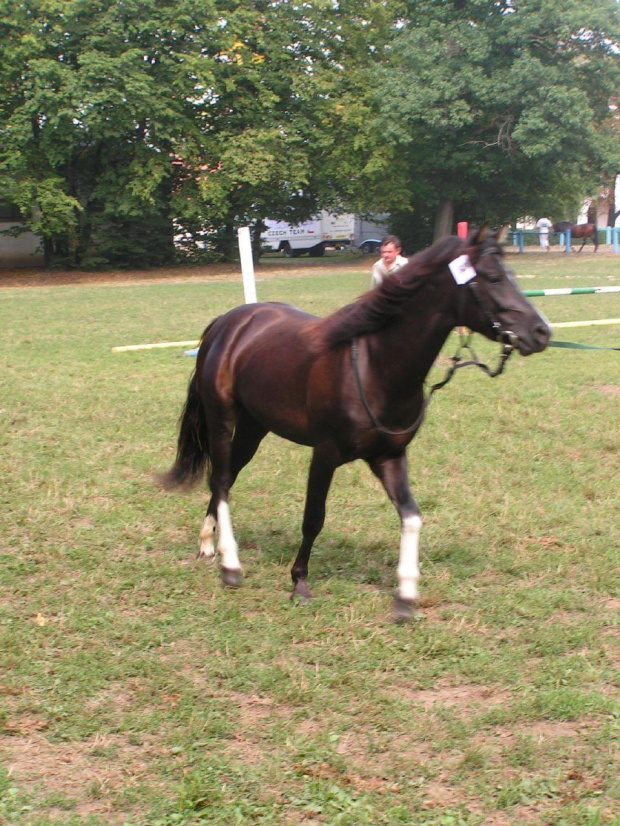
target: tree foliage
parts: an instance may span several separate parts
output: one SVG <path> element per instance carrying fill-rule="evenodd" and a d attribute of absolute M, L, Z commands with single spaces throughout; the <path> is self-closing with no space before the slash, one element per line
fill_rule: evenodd
<path fill-rule="evenodd" d="M 172 255 L 172 227 L 167 212 L 174 179 L 171 161 L 179 132 L 195 132 L 193 112 L 186 96 L 191 87 L 175 44 L 190 41 L 197 4 L 191 1 L 150 3 L 134 0 L 90 2 L 83 0 L 32 0 L 4 4 L 1 39 L 11 47 L 13 59 L 3 65 L 2 157 L 5 186 L 31 224 L 46 240 L 48 254 L 64 255 L 69 262 L 100 259 L 129 265 L 154 263 Z M 199 3 L 207 19 L 209 9 Z M 135 241 L 137 256 L 130 254 Z"/>
<path fill-rule="evenodd" d="M 0 163 L 3 197 L 15 203 L 44 242 L 48 260 L 80 265 L 146 266 L 171 261 L 181 236 L 192 250 L 204 238 L 213 253 L 230 257 L 236 226 L 252 224 L 258 237 L 264 217 L 302 221 L 323 207 L 369 213 L 400 210 L 425 236 L 433 224 L 428 217 L 449 202 L 463 218 L 512 219 L 525 212 L 556 212 L 620 166 L 609 102 L 618 87 L 618 6 L 615 0 L 367 0 L 0 0 Z"/>
<path fill-rule="evenodd" d="M 571 204 L 573 210 L 586 189 L 597 188 L 604 163 L 610 163 L 611 148 L 603 138 L 610 118 L 609 101 L 620 83 L 618 8 L 617 0 L 458 0 L 438 3 L 433 0 L 409 0 L 403 27 L 395 36 L 378 82 L 383 128 L 408 157 L 407 185 L 413 207 L 427 214 L 447 201 L 455 204 L 458 218 L 476 220 L 487 217 L 499 222 L 534 213 L 555 213 Z"/>
<path fill-rule="evenodd" d="M 172 257 L 174 234 L 186 236 L 192 249 L 196 238 L 205 237 L 225 254 L 230 254 L 235 224 L 259 222 L 264 217 L 305 219 L 322 206 L 335 205 L 351 192 L 343 162 L 354 163 L 344 150 L 356 130 L 360 159 L 374 150 L 362 147 L 364 132 L 348 104 L 352 60 L 373 62 L 373 38 L 390 27 L 385 3 L 344 0 L 336 6 L 329 0 L 307 3 L 261 0 L 97 0 L 3 0 L 1 34 L 8 58 L 2 65 L 1 156 L 5 195 L 18 204 L 34 230 L 45 239 L 49 258 L 63 254 L 70 263 L 151 264 Z M 359 194 L 364 182 L 376 180 L 376 163 L 357 170 Z"/>

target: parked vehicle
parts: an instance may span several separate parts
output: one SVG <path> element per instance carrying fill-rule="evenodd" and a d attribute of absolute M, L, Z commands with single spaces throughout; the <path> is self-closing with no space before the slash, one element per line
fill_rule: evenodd
<path fill-rule="evenodd" d="M 293 225 L 280 221 L 265 220 L 267 229 L 262 236 L 263 246 L 268 249 L 281 252 L 288 257 L 297 257 L 301 255 L 322 256 L 326 247 L 332 246 L 338 248 L 350 246 L 359 248 L 366 252 L 374 252 L 380 244 L 380 238 L 386 232 L 385 221 L 389 216 L 379 216 L 374 220 L 370 221 L 351 214 L 335 214 L 323 211 L 319 217 L 297 225 Z"/>
<path fill-rule="evenodd" d="M 381 240 L 379 239 L 366 239 L 363 243 L 359 245 L 359 249 L 365 254 L 380 253 Z"/>

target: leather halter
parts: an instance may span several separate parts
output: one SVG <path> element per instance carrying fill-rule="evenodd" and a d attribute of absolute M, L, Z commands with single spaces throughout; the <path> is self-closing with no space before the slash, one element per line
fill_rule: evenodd
<path fill-rule="evenodd" d="M 466 284 L 483 315 L 488 324 L 492 340 L 502 343 L 504 347 L 509 346 L 512 351 L 519 337 L 510 331 L 504 330 L 501 324 L 495 320 L 488 306 L 479 291 L 479 286 L 475 278 Z M 460 306 L 459 309 L 459 316 L 462 315 Z"/>
<path fill-rule="evenodd" d="M 354 374 L 360 397 L 366 412 L 373 426 L 382 433 L 392 436 L 408 435 L 418 429 L 424 418 L 434 392 L 447 384 L 458 369 L 469 366 L 476 366 L 491 378 L 500 375 L 517 342 L 517 336 L 510 331 L 504 330 L 501 324 L 495 320 L 489 308 L 479 291 L 476 277 L 466 284 L 459 286 L 459 318 L 462 318 L 462 300 L 465 296 L 464 287 L 468 288 L 488 323 L 492 339 L 502 344 L 502 349 L 496 369 L 493 370 L 479 360 L 470 343 L 471 333 L 466 336 L 461 336 L 458 348 L 450 359 L 452 363 L 443 379 L 432 386 L 414 423 L 405 429 L 396 431 L 383 426 L 372 412 L 365 394 L 359 369 L 359 346 L 357 337 L 352 339 L 351 348 L 351 357 Z M 463 361 L 461 354 L 465 349 L 473 357 Z"/>

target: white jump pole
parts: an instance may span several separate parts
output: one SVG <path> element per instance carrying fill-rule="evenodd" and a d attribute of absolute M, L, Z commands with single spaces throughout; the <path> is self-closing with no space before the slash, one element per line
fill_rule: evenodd
<path fill-rule="evenodd" d="M 256 303 L 257 301 L 250 233 L 250 227 L 241 227 L 238 231 L 238 239 L 244 291 L 245 303 Z M 112 352 L 121 352 L 185 346 L 194 347 L 200 343 L 196 341 L 177 341 L 175 342 L 162 342 L 146 344 L 118 346 L 112 348 Z"/>
<path fill-rule="evenodd" d="M 130 345 L 116 346 L 111 348 L 111 352 L 124 352 L 144 350 L 170 348 L 185 346 L 195 346 L 199 344 L 199 341 L 193 340 L 186 341 L 175 341 Z"/>
<path fill-rule="evenodd" d="M 245 303 L 256 303 L 257 301 L 252 252 L 250 233 L 250 228 L 246 226 L 238 229 L 238 240 L 245 299 Z"/>
<path fill-rule="evenodd" d="M 582 321 L 563 322 L 557 323 L 551 323 L 551 328 L 570 328 L 577 327 L 596 326 L 615 325 L 620 324 L 620 318 L 614 318 L 612 319 L 602 319 Z"/>

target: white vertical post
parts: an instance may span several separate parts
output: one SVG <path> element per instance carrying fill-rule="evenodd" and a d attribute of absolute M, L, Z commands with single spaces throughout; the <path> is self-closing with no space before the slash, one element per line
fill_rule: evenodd
<path fill-rule="evenodd" d="M 245 303 L 256 303 L 257 301 L 252 252 L 250 233 L 250 228 L 246 226 L 238 229 L 238 240 L 245 299 Z"/>

